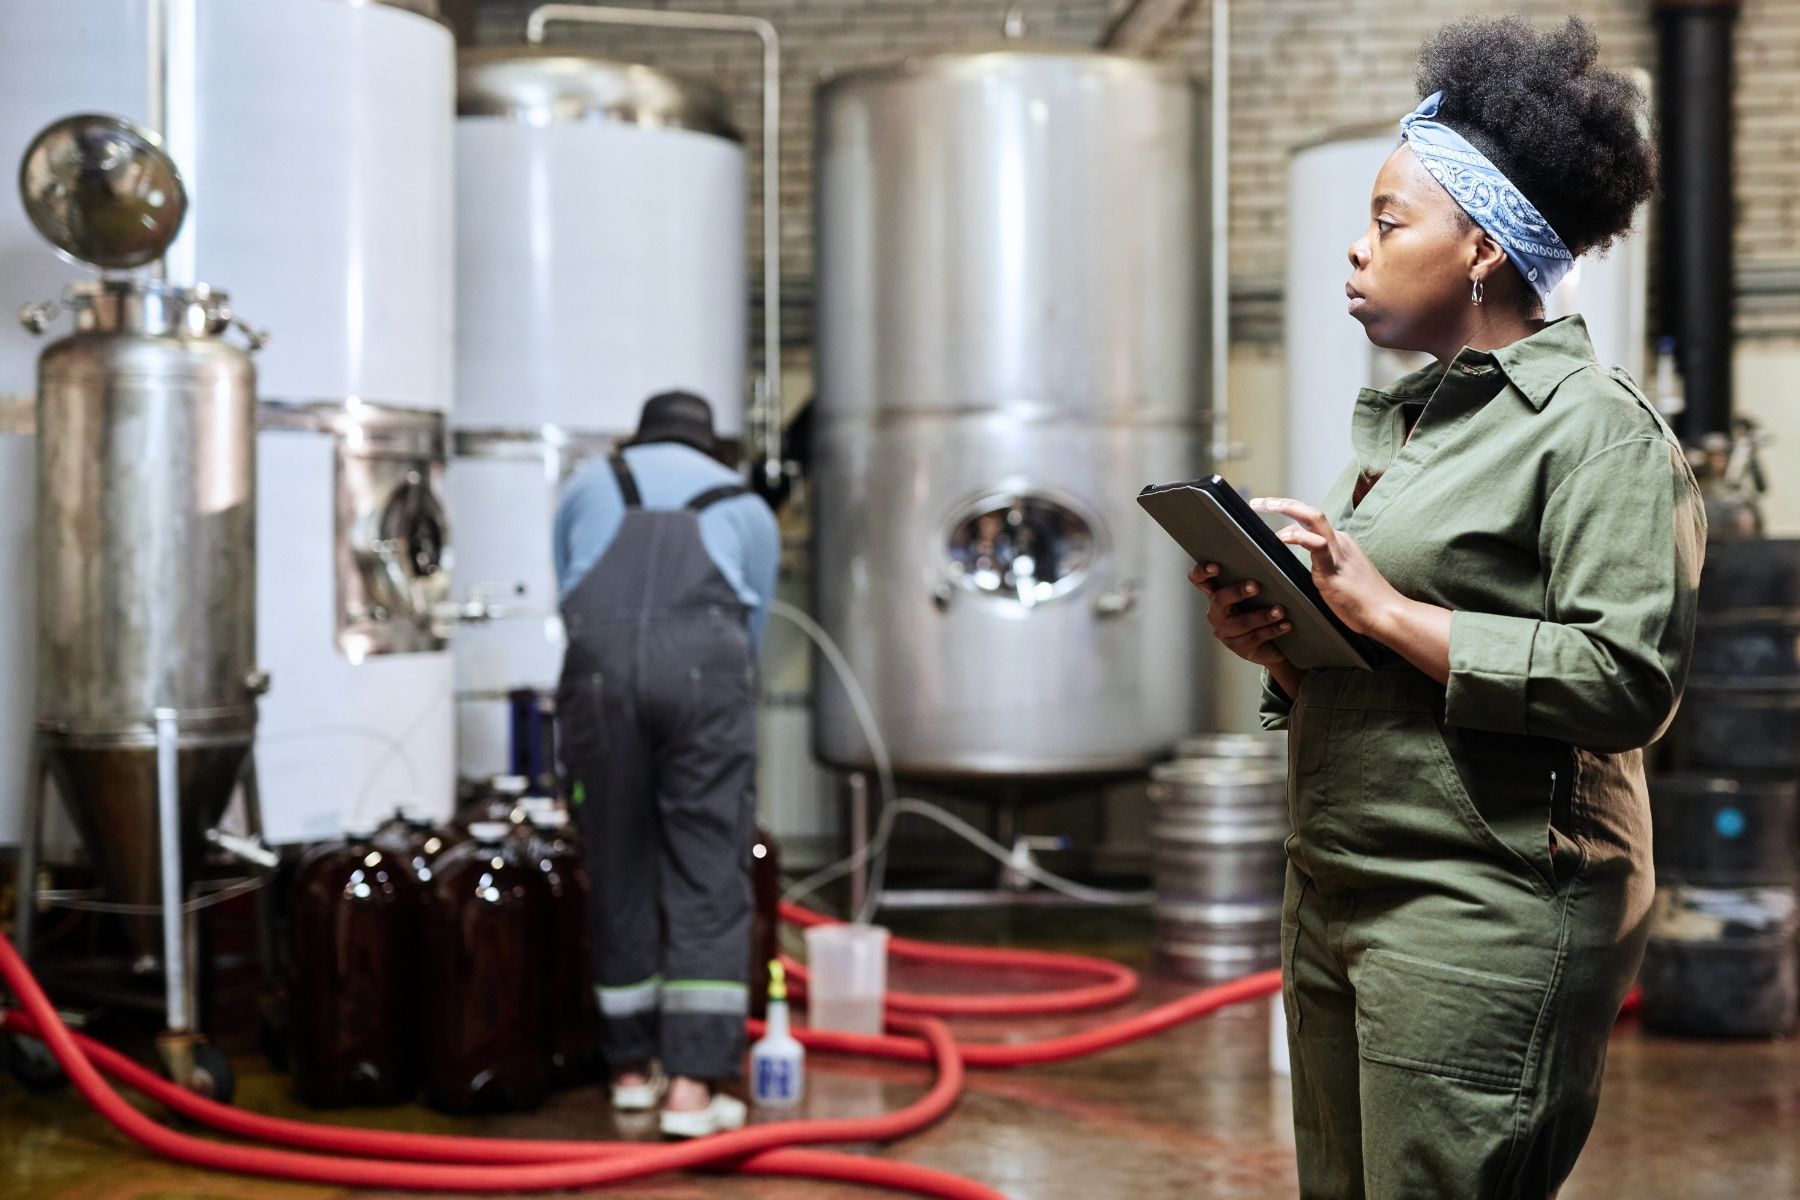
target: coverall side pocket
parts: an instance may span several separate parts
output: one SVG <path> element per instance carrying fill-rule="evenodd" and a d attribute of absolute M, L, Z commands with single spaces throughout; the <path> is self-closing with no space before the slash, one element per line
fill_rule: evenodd
<path fill-rule="evenodd" d="M 1547 984 L 1432 961 L 1378 948 L 1366 952 L 1351 972 L 1356 994 L 1356 1024 L 1360 1056 L 1366 1060 L 1485 1087 L 1514 1091 L 1524 1086 L 1526 1069 Z"/>
<path fill-rule="evenodd" d="M 1281 952 L 1283 1009 L 1289 1032 L 1298 1033 L 1301 1024 L 1295 986 L 1295 963 L 1299 938 L 1299 910 L 1310 881 L 1290 864 L 1286 870 L 1281 925 Z"/>
<path fill-rule="evenodd" d="M 1479 735 L 1466 739 L 1459 732 L 1434 721 L 1434 748 L 1446 788 L 1472 834 L 1521 873 L 1543 897 L 1554 899 L 1557 880 L 1548 850 L 1554 780 L 1550 767 L 1537 765 L 1544 757 L 1522 744 L 1510 748 L 1485 742 Z"/>

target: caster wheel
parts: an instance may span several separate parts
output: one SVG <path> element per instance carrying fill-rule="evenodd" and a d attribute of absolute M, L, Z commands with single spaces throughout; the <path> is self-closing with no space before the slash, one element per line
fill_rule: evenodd
<path fill-rule="evenodd" d="M 224 1104 L 231 1104 L 235 1097 L 235 1073 L 225 1055 L 215 1046 L 207 1041 L 194 1046 L 193 1056 L 194 1064 L 193 1076 L 183 1085 L 190 1090 Z"/>
<path fill-rule="evenodd" d="M 43 1041 L 34 1037 L 20 1035 L 7 1038 L 5 1053 L 7 1071 L 26 1089 L 35 1094 L 52 1094 L 67 1087 L 68 1079 Z"/>
<path fill-rule="evenodd" d="M 212 1044 L 196 1037 L 181 1039 L 186 1043 L 173 1049 L 166 1045 L 162 1047 L 162 1074 L 190 1092 L 223 1103 L 231 1103 L 235 1095 L 235 1074 L 227 1058 Z"/>

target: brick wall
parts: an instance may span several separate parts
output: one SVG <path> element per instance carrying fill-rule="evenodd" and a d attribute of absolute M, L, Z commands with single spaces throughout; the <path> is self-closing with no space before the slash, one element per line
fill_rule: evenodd
<path fill-rule="evenodd" d="M 1285 169 L 1290 150 L 1339 127 L 1396 119 L 1413 104 L 1412 61 L 1421 41 L 1441 23 L 1468 13 L 1517 12 L 1547 24 L 1574 10 L 1595 25 L 1608 64 L 1650 65 L 1655 39 L 1643 0 L 1242 0 L 1233 7 L 1232 250 L 1233 290 L 1249 309 L 1278 303 L 1285 228 Z M 820 76 L 862 65 L 996 39 L 1007 4 L 993 0 L 625 0 L 626 6 L 735 12 L 767 17 L 780 28 L 784 51 L 782 172 L 784 296 L 792 310 L 788 338 L 806 340 L 810 291 L 811 97 Z M 1738 40 L 1737 252 L 1744 334 L 1800 336 L 1800 0 L 1745 0 Z M 554 40 L 711 79 L 733 93 L 739 126 L 747 133 L 753 199 L 749 230 L 753 273 L 760 261 L 760 147 L 756 140 L 759 52 L 749 39 L 560 27 L 552 30 Z M 1125 0 L 1032 0 L 1024 6 L 1030 37 L 1093 46 L 1127 5 Z M 1187 63 L 1203 77 L 1210 62 L 1207 0 L 1161 1 L 1160 8 L 1173 14 L 1146 52 Z M 521 41 L 530 2 L 479 0 L 475 38 L 485 45 Z M 1277 321 L 1239 322 L 1241 330 L 1271 333 Z"/>

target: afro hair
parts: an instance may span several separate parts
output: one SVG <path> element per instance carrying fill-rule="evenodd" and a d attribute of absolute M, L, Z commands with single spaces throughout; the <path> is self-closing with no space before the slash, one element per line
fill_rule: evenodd
<path fill-rule="evenodd" d="M 1659 166 L 1644 95 L 1626 74 L 1596 67 L 1599 44 L 1588 24 L 1572 16 L 1559 30 L 1539 31 L 1519 17 L 1462 19 L 1441 29 L 1421 49 L 1416 80 L 1420 97 L 1443 90 L 1439 119 L 1479 149 L 1537 208 L 1575 254 L 1604 249 L 1630 228 L 1635 210 L 1654 193 Z"/>

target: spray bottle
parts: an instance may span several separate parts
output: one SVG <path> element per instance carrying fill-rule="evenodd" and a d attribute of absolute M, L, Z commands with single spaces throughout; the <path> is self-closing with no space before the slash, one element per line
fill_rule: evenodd
<path fill-rule="evenodd" d="M 751 1081 L 753 1102 L 761 1107 L 784 1108 L 798 1104 L 803 1095 L 805 1048 L 789 1033 L 789 1015 L 784 969 L 776 959 L 769 964 L 769 986 L 765 1034 L 751 1049 Z"/>

